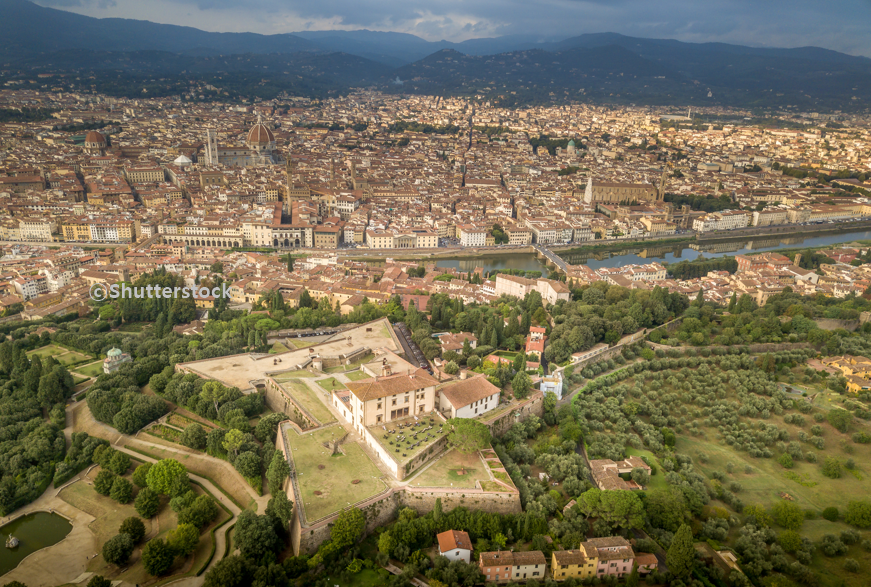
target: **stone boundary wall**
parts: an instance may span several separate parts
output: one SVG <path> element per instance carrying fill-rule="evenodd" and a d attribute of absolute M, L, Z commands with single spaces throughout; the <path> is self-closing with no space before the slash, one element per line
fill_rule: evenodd
<path fill-rule="evenodd" d="M 363 534 L 369 534 L 377 528 L 385 526 L 396 518 L 400 509 L 410 507 L 422 515 L 434 510 L 436 499 L 442 499 L 442 508 L 446 511 L 462 506 L 472 509 L 501 514 L 522 512 L 518 490 L 500 492 L 486 491 L 479 489 L 427 488 L 406 487 L 392 488 L 383 493 L 352 506 L 363 511 L 366 523 Z M 313 554 L 322 543 L 330 538 L 331 525 L 339 515 L 339 511 L 308 526 L 302 526 L 296 506 L 290 525 L 291 544 L 295 556 L 301 554 Z"/>
<path fill-rule="evenodd" d="M 483 420 L 483 423 L 489 427 L 492 436 L 500 436 L 512 426 L 515 422 L 526 418 L 531 414 L 541 417 L 543 414 L 543 400 L 544 396 L 542 392 L 536 390 L 524 401 L 518 404 L 508 411 L 490 420 Z"/>
<path fill-rule="evenodd" d="M 579 362 L 570 364 L 575 368 L 576 372 L 580 369 L 582 369 L 589 365 L 610 359 L 622 353 L 623 347 L 626 345 L 619 345 L 610 348 L 599 354 Z M 633 345 L 634 343 L 628 343 Z"/>
<path fill-rule="evenodd" d="M 287 415 L 296 424 L 302 429 L 306 430 L 314 428 L 321 424 L 305 407 L 282 389 L 280 384 L 271 377 L 267 377 L 265 387 L 266 393 L 265 397 L 267 406 L 272 410 L 276 412 L 281 412 Z"/>
<path fill-rule="evenodd" d="M 843 329 L 849 331 L 855 331 L 860 325 L 860 320 L 849 320 L 829 319 L 823 318 L 821 319 L 815 319 L 814 321 L 820 329 L 827 330 Z"/>

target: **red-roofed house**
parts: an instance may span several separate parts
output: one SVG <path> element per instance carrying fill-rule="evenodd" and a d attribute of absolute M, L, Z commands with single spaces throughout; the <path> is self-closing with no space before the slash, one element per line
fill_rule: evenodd
<path fill-rule="evenodd" d="M 467 563 L 470 562 L 472 546 L 469 535 L 465 531 L 448 530 L 437 535 L 437 539 L 439 546 L 439 554 L 453 561 L 461 560 Z"/>
<path fill-rule="evenodd" d="M 545 343 L 547 338 L 545 334 L 546 330 L 540 327 L 531 327 L 529 336 L 527 337 L 526 348 L 525 352 L 528 354 L 536 354 L 539 360 L 544 351 Z"/>

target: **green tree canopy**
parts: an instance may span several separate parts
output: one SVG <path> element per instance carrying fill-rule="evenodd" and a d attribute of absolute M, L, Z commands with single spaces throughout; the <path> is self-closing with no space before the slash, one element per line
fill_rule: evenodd
<path fill-rule="evenodd" d="M 175 558 L 176 554 L 172 546 L 166 541 L 159 538 L 155 538 L 146 543 L 142 550 L 142 558 L 143 566 L 148 573 L 153 576 L 159 576 L 165 574 L 171 567 Z"/>
<path fill-rule="evenodd" d="M 781 501 L 776 503 L 772 509 L 772 516 L 776 523 L 787 530 L 796 530 L 800 529 L 804 521 L 804 511 L 796 504 L 789 501 Z"/>
<path fill-rule="evenodd" d="M 134 544 L 138 544 L 144 538 L 146 531 L 143 521 L 138 517 L 132 516 L 125 519 L 121 524 L 119 528 L 119 534 L 128 534 L 133 540 Z"/>
<path fill-rule="evenodd" d="M 331 539 L 333 543 L 337 548 L 342 549 L 349 547 L 357 542 L 361 535 L 365 526 L 365 519 L 362 512 L 356 508 L 352 508 L 342 512 L 337 518 L 331 530 Z"/>
<path fill-rule="evenodd" d="M 151 518 L 158 513 L 160 505 L 160 499 L 158 494 L 147 487 L 140 490 L 134 502 L 134 507 L 137 513 L 144 518 Z"/>
<path fill-rule="evenodd" d="M 271 517 L 264 515 L 260 516 L 249 510 L 245 510 L 238 515 L 234 536 L 235 541 L 243 557 L 261 564 L 267 564 L 273 561 L 281 543 L 277 535 Z"/>
<path fill-rule="evenodd" d="M 194 551 L 199 541 L 199 529 L 195 526 L 191 524 L 184 524 L 179 525 L 168 534 L 167 538 L 167 542 L 178 556 L 186 556 Z"/>
<path fill-rule="evenodd" d="M 147 473 L 147 484 L 150 489 L 156 493 L 164 495 L 169 495 L 174 485 L 180 477 L 187 477 L 187 470 L 183 465 L 174 459 L 169 458 L 158 461 Z"/>
<path fill-rule="evenodd" d="M 118 534 L 111 538 L 103 545 L 102 552 L 104 560 L 108 563 L 116 565 L 123 565 L 129 560 L 134 548 L 134 543 L 131 537 L 127 534 Z"/>
<path fill-rule="evenodd" d="M 488 447 L 490 444 L 490 432 L 488 427 L 482 423 L 475 420 L 460 418 L 452 418 L 448 422 L 452 429 L 448 436 L 448 445 L 452 448 L 456 449 L 466 454 L 471 454 Z"/>
<path fill-rule="evenodd" d="M 691 573 L 695 563 L 695 555 L 693 535 L 689 525 L 682 524 L 674 536 L 671 544 L 667 552 L 666 563 L 670 572 L 677 578 L 687 578 Z"/>

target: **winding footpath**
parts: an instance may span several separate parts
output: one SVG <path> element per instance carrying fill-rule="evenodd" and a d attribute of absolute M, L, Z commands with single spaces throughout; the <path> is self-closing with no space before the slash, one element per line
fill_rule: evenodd
<path fill-rule="evenodd" d="M 0 524 L 30 513 L 41 511 L 55 511 L 71 521 L 73 529 L 62 541 L 33 553 L 14 569 L 0 577 L 0 585 L 16 580 L 28 585 L 85 584 L 92 575 L 87 569 L 88 559 L 101 549 L 89 526 L 96 520 L 93 516 L 69 504 L 59 497 L 61 489 L 84 479 L 91 466 L 78 474 L 60 488 L 50 487 L 36 500 L 0 520 Z M 138 437 L 121 434 L 113 428 L 94 419 L 84 402 L 76 402 L 67 406 L 67 426 L 63 431 L 68 443 L 73 432 L 83 430 L 94 436 L 108 440 L 113 447 L 139 461 L 155 463 L 158 459 L 144 455 L 136 450 L 168 452 L 184 457 L 195 456 L 223 468 L 231 467 L 227 462 L 201 453 L 155 443 Z M 242 509 L 232 501 L 210 480 L 190 472 L 189 477 L 211 493 L 231 514 L 231 518 L 214 533 L 215 553 L 207 568 L 209 570 L 222 559 L 227 546 L 227 533 L 235 523 Z M 163 584 L 177 587 L 200 587 L 204 581 L 205 572 L 199 576 L 187 576 Z M 243 483 L 249 497 L 256 505 L 257 511 L 265 511 L 270 495 L 259 496 L 247 483 Z M 119 581 L 114 587 L 135 587 L 124 581 Z"/>

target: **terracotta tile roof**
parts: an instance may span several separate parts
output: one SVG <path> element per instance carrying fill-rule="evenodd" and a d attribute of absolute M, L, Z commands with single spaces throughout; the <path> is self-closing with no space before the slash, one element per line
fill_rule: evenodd
<path fill-rule="evenodd" d="M 468 550 L 472 550 L 472 544 L 469 536 L 465 531 L 448 530 L 437 535 L 440 553 L 444 553 L 459 548 Z"/>
<path fill-rule="evenodd" d="M 480 564 L 485 567 L 490 566 L 499 566 L 546 565 L 546 560 L 542 551 L 515 552 L 506 551 L 500 551 L 496 552 L 488 552 L 480 554 Z"/>
<path fill-rule="evenodd" d="M 386 397 L 397 394 L 420 390 L 437 385 L 438 381 L 421 368 L 409 375 L 405 374 L 392 375 L 385 377 L 379 377 L 352 382 L 345 384 L 353 394 L 362 401 Z"/>
<path fill-rule="evenodd" d="M 658 566 L 658 561 L 655 555 L 650 553 L 642 553 L 636 554 L 635 563 L 640 567 L 654 567 Z"/>
<path fill-rule="evenodd" d="M 546 565 L 546 559 L 541 551 L 530 551 L 526 552 L 514 552 L 514 566 L 525 565 L 534 565 L 538 564 L 542 565 Z"/>
<path fill-rule="evenodd" d="M 583 565 L 587 563 L 587 558 L 583 552 L 579 550 L 569 550 L 565 551 L 555 551 L 552 553 L 556 564 L 561 565 Z"/>
<path fill-rule="evenodd" d="M 459 409 L 476 401 L 481 400 L 500 393 L 500 389 L 489 382 L 486 376 L 482 374 L 475 377 L 449 384 L 439 390 L 446 398 L 455 409 Z"/>

